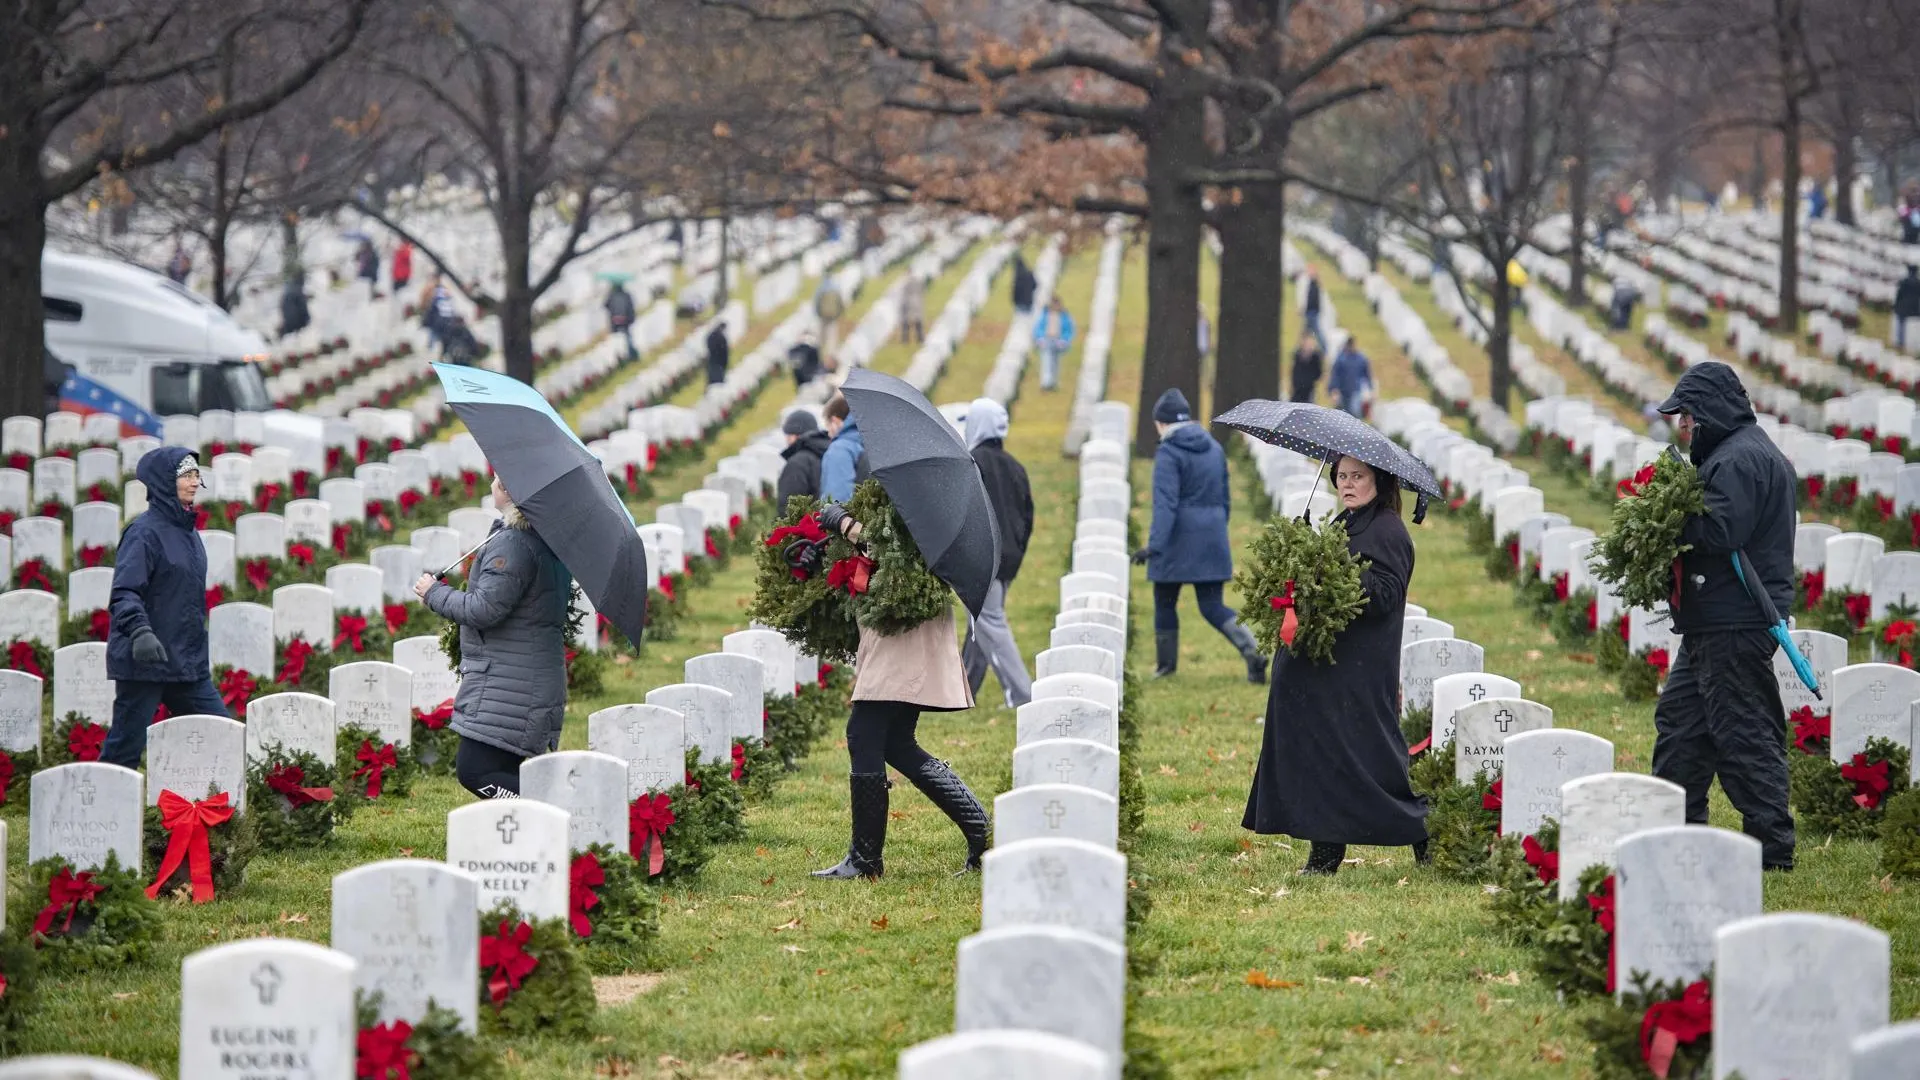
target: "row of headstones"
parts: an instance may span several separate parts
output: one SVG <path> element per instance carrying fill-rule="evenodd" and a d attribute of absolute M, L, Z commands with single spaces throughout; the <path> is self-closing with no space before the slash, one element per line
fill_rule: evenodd
<path fill-rule="evenodd" d="M 1126 490 L 1124 443 L 1095 438 L 1082 446 L 1080 512 L 1069 573 L 1060 579 L 1060 610 L 1047 648 L 1035 657 L 1034 699 L 1017 710 L 1012 789 L 994 800 L 994 847 L 983 859 L 981 931 L 962 940 L 957 949 L 955 1033 L 908 1048 L 898 1058 L 902 1080 L 1041 1076 L 1104 1080 L 1118 1077 L 1124 1054 L 1128 860 L 1118 852 L 1120 763 L 1118 722 L 1125 663 L 1128 568 L 1124 547 L 1130 491 Z M 1089 484 L 1118 485 L 1093 497 Z"/>

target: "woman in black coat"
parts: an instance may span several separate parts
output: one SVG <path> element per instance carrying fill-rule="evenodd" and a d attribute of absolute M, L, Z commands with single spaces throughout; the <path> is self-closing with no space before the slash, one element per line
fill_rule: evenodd
<path fill-rule="evenodd" d="M 1405 601 L 1415 562 L 1414 546 L 1401 519 L 1398 479 L 1352 458 L 1341 458 L 1334 474 L 1350 551 L 1370 563 L 1361 578 L 1367 605 L 1336 640 L 1333 665 L 1323 665 L 1281 651 L 1275 658 L 1261 750 L 1242 826 L 1260 834 L 1287 834 L 1313 843 L 1304 873 L 1331 874 L 1339 869 L 1348 845 L 1413 846 L 1416 860 L 1426 860 L 1425 800 L 1411 792 L 1407 748 L 1399 726 L 1399 663 Z"/>

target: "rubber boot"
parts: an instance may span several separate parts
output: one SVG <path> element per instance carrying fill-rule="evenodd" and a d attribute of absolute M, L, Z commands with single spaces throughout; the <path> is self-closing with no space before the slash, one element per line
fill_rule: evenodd
<path fill-rule="evenodd" d="M 850 774 L 850 795 L 852 826 L 852 838 L 847 856 L 838 865 L 811 873 L 814 877 L 838 879 L 866 878 L 877 879 L 883 875 L 883 852 L 889 812 L 889 782 L 884 772 L 872 774 Z"/>
<path fill-rule="evenodd" d="M 908 780 L 957 825 L 967 843 L 967 857 L 960 874 L 980 870 L 982 856 L 989 846 L 991 831 L 990 819 L 985 808 L 947 763 L 938 759 L 928 758 L 922 765 L 906 773 Z"/>
<path fill-rule="evenodd" d="M 1262 685 L 1267 681 L 1268 659 L 1261 652 L 1254 634 L 1236 619 L 1228 621 L 1222 628 L 1222 632 L 1240 653 L 1246 664 L 1248 682 Z"/>
<path fill-rule="evenodd" d="M 1426 839 L 1412 845 L 1412 853 L 1417 865 L 1430 865 L 1432 861 L 1432 856 L 1429 849 L 1429 843 Z"/>
<path fill-rule="evenodd" d="M 1156 668 L 1153 677 L 1157 679 L 1173 675 L 1177 669 L 1177 662 L 1179 643 L 1179 633 L 1177 629 L 1169 631 L 1156 631 L 1155 637 L 1156 645 Z"/>
<path fill-rule="evenodd" d="M 1342 864 L 1347 850 L 1344 844 L 1313 842 L 1308 860 L 1299 873 L 1305 875 L 1321 875 L 1330 876 L 1336 873 Z"/>

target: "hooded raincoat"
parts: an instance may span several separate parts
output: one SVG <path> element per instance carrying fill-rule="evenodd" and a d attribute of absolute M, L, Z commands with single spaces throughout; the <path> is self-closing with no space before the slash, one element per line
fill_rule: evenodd
<path fill-rule="evenodd" d="M 1153 582 L 1198 583 L 1225 582 L 1234 576 L 1228 536 L 1230 489 L 1225 453 L 1217 442 L 1195 423 L 1183 422 L 1168 432 L 1158 445 L 1153 475 L 1153 512 L 1148 544 L 1148 579 Z"/>
<path fill-rule="evenodd" d="M 969 404 L 964 438 L 979 469 L 1000 530 L 1000 560 L 995 580 L 1008 584 L 1017 576 L 1032 532 L 1034 509 L 1029 478 L 1023 466 L 1005 449 L 1004 442 L 1009 430 L 1009 419 L 1005 408 L 991 398 L 980 398 Z"/>
<path fill-rule="evenodd" d="M 138 463 L 135 474 L 149 493 L 148 509 L 126 526 L 116 552 L 110 599 L 110 624 L 107 655 L 108 678 L 118 681 L 161 683 L 201 682 L 209 678 L 206 590 L 207 558 L 196 527 L 196 512 L 175 497 L 177 471 L 181 461 L 192 453 L 186 447 L 168 446 L 149 451 Z M 167 650 L 167 659 L 161 664 L 140 664 L 133 659 L 132 639 L 142 630 L 151 628 Z"/>

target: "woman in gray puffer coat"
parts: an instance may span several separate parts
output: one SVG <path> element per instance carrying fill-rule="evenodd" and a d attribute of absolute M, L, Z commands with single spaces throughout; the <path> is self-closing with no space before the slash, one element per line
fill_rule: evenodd
<path fill-rule="evenodd" d="M 497 476 L 491 485 L 494 504 L 503 514 L 474 556 L 468 586 L 464 591 L 423 574 L 414 590 L 428 608 L 460 626 L 460 679 L 451 726 L 461 737 L 455 770 L 461 785 L 482 798 L 517 797 L 520 764 L 525 758 L 557 748 L 566 706 L 566 620 L 572 585 L 569 573 L 512 502 Z"/>

